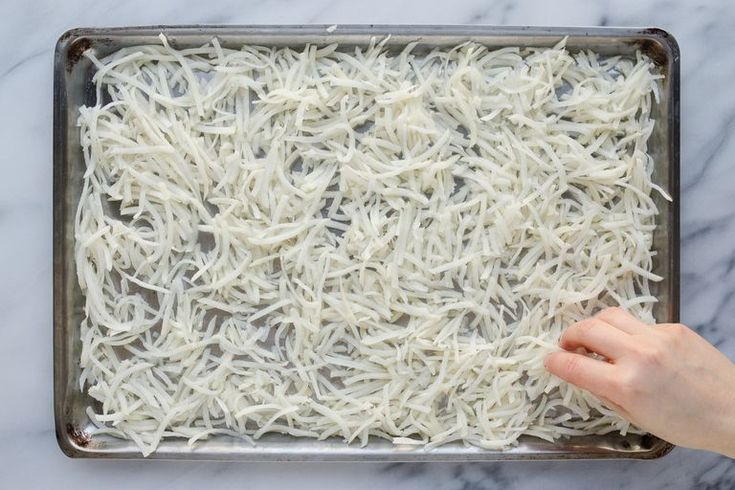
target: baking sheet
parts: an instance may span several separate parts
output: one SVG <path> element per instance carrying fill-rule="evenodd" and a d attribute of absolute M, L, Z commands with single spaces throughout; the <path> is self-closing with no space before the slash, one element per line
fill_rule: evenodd
<path fill-rule="evenodd" d="M 367 45 L 372 37 L 389 37 L 387 48 L 401 50 L 407 43 L 418 41 L 417 50 L 453 46 L 469 40 L 494 48 L 513 46 L 551 47 L 566 36 L 568 50 L 590 49 L 604 55 L 631 55 L 640 48 L 657 64 L 664 75 L 660 103 L 653 107 L 652 118 L 657 121 L 648 148 L 655 162 L 653 180 L 674 198 L 671 204 L 655 193 L 654 197 L 660 211 L 652 247 L 657 251 L 652 271 L 665 279 L 652 285 L 652 292 L 659 300 L 653 311 L 658 322 L 678 322 L 679 310 L 679 49 L 672 35 L 657 28 L 564 28 L 457 26 L 164 26 L 117 28 L 81 28 L 68 31 L 57 40 L 54 63 L 54 137 L 53 284 L 54 400 L 56 435 L 62 451 L 70 457 L 109 458 L 143 458 L 134 442 L 104 435 L 89 436 L 89 430 L 93 425 L 84 411 L 93 400 L 79 388 L 80 324 L 83 317 L 83 296 L 77 281 L 74 259 L 74 216 L 81 191 L 84 165 L 76 122 L 80 105 L 94 105 L 93 66 L 82 54 L 91 49 L 100 58 L 123 47 L 159 43 L 158 34 L 164 33 L 174 48 L 201 46 L 216 36 L 224 47 L 237 48 L 245 44 L 298 47 L 307 44 L 339 44 L 341 49 Z M 219 435 L 189 447 L 185 439 L 165 439 L 149 458 L 261 461 L 465 461 L 612 458 L 648 459 L 664 456 L 673 446 L 651 435 L 614 434 L 568 438 L 552 443 L 524 435 L 517 446 L 505 451 L 490 451 L 455 443 L 428 450 L 396 446 L 389 441 L 372 439 L 366 448 L 346 444 L 340 439 L 321 441 L 271 434 L 260 439 L 255 447 L 239 439 Z"/>

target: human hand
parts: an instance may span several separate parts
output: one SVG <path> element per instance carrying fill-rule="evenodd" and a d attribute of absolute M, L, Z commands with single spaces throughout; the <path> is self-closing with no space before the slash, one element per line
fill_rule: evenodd
<path fill-rule="evenodd" d="M 675 444 L 687 447 L 715 451 L 735 458 L 735 365 L 728 358 L 695 332 L 681 324 L 647 325 L 620 308 L 607 308 L 593 317 L 572 325 L 562 335 L 560 345 L 564 350 L 550 354 L 544 362 L 547 370 L 565 380 L 591 392 L 636 426 Z M 579 353 L 580 347 L 603 356 L 608 360 L 598 360 Z"/>

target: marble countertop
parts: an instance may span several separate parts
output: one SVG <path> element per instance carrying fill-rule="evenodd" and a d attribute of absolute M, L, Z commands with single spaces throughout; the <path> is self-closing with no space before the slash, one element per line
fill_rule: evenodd
<path fill-rule="evenodd" d="M 589 2 L 582 0 L 532 1 L 494 0 L 389 0 L 239 1 L 205 2 L 185 0 L 176 2 L 79 0 L 26 2 L 21 0 L 4 0 L 0 5 L 0 109 L 0 160 L 5 178 L 0 179 L 0 248 L 4 272 L 0 285 L 0 383 L 4 394 L 0 408 L 0 488 L 134 488 L 138 489 L 265 488 L 299 487 L 303 490 L 348 487 L 355 490 L 400 487 L 404 489 L 509 489 L 630 488 L 641 489 L 688 488 L 722 489 L 735 487 L 735 461 L 705 452 L 677 449 L 660 460 L 465 464 L 268 464 L 96 461 L 67 459 L 58 448 L 54 437 L 52 406 L 51 276 L 52 190 L 51 133 L 52 53 L 57 36 L 70 27 L 155 24 L 310 24 L 355 23 L 661 26 L 676 35 L 682 51 L 682 319 L 735 359 L 735 98 L 732 82 L 735 78 L 735 29 L 735 4 L 728 0 L 698 1 L 671 0 L 651 1 L 634 0 Z"/>

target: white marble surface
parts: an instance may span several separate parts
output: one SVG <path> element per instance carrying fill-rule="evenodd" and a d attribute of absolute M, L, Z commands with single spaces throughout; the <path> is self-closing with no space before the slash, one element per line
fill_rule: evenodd
<path fill-rule="evenodd" d="M 471 23 L 521 25 L 656 25 L 670 30 L 678 39 L 682 50 L 682 319 L 735 358 L 735 90 L 731 87 L 735 76 L 735 4 L 728 0 L 596 1 L 387 0 L 243 1 L 209 2 L 191 0 L 159 2 L 150 0 L 122 1 L 84 0 L 46 1 L 3 0 L 0 4 L 0 156 L 4 179 L 0 179 L 0 242 L 3 277 L 0 283 L 0 383 L 3 395 L 0 402 L 0 488 L 159 488 L 300 488 L 304 490 L 328 488 L 505 489 L 633 488 L 638 489 L 688 488 L 735 489 L 735 462 L 712 454 L 679 449 L 661 460 L 645 462 L 545 462 L 541 463 L 384 465 L 368 464 L 250 464 L 92 461 L 66 459 L 57 447 L 53 432 L 52 397 L 51 286 L 51 120 L 52 50 L 57 37 L 68 28 L 79 26 L 215 23 L 436 23 Z"/>

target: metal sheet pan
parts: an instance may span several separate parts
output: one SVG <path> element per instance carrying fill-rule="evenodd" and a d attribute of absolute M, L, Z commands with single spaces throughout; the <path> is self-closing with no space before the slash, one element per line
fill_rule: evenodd
<path fill-rule="evenodd" d="M 164 32 L 173 46 L 181 48 L 202 45 L 216 35 L 223 46 L 236 48 L 245 44 L 281 46 L 338 43 L 343 47 L 366 45 L 372 37 L 391 36 L 387 45 L 398 49 L 413 41 L 426 48 L 452 46 L 470 40 L 492 47 L 519 46 L 551 46 L 566 36 L 569 50 L 590 49 L 606 55 L 631 55 L 639 48 L 654 60 L 664 75 L 661 101 L 654 108 L 655 129 L 648 149 L 655 161 L 654 180 L 674 197 L 673 204 L 657 197 L 660 211 L 653 246 L 658 251 L 653 271 L 666 279 L 654 285 L 659 302 L 653 312 L 659 322 L 677 322 L 679 313 L 679 51 L 677 43 L 669 33 L 656 28 L 560 28 L 461 26 L 364 26 L 323 26 L 163 26 L 116 28 L 83 28 L 70 30 L 60 37 L 55 50 L 53 145 L 54 160 L 53 259 L 54 403 L 56 434 L 61 450 L 70 457 L 109 458 L 142 458 L 133 442 L 106 436 L 89 436 L 91 424 L 85 412 L 92 399 L 79 389 L 80 323 L 83 316 L 83 297 L 77 282 L 73 253 L 74 243 L 73 220 L 81 189 L 84 166 L 76 123 L 79 106 L 95 103 L 92 82 L 93 66 L 82 54 L 91 49 L 100 57 L 126 46 L 157 43 L 159 33 Z M 459 444 L 450 444 L 428 451 L 395 447 L 388 441 L 372 439 L 367 447 L 348 446 L 340 440 L 319 441 L 274 435 L 262 438 L 254 448 L 242 441 L 225 437 L 212 438 L 191 449 L 184 440 L 165 440 L 150 458 L 261 461 L 463 461 L 616 458 L 650 459 L 664 456 L 673 446 L 651 435 L 611 435 L 570 438 L 551 443 L 532 437 L 523 437 L 518 446 L 506 451 L 488 451 Z"/>

